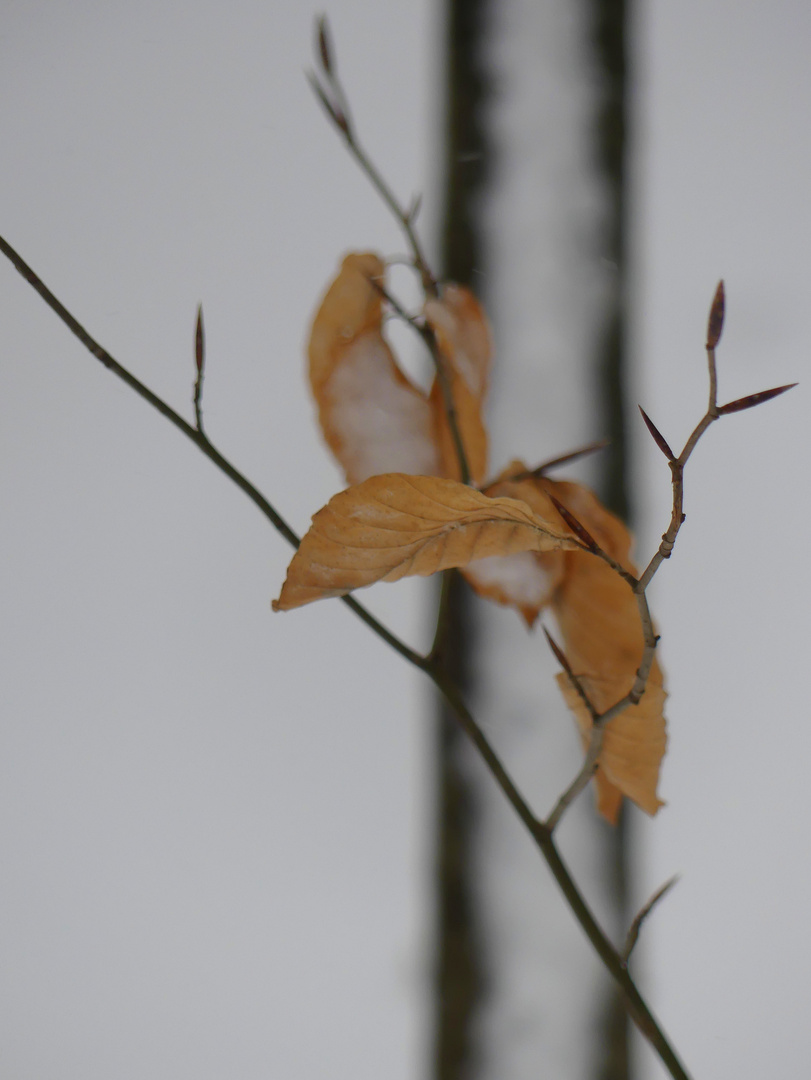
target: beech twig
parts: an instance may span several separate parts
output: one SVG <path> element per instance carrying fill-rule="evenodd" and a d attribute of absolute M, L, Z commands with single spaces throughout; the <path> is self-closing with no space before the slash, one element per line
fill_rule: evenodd
<path fill-rule="evenodd" d="M 683 511 L 684 489 L 684 469 L 698 442 L 710 425 L 722 415 L 753 407 L 781 394 L 797 384 L 790 384 L 748 396 L 721 407 L 717 406 L 717 372 L 715 351 L 723 329 L 725 302 L 724 284 L 722 280 L 717 287 L 709 313 L 706 344 L 709 390 L 707 410 L 688 438 L 680 454 L 675 456 L 665 438 L 640 406 L 640 412 L 651 436 L 668 461 L 672 477 L 672 506 L 670 522 L 656 551 L 638 580 L 605 553 L 578 520 L 550 494 L 552 500 L 569 527 L 591 552 L 609 564 L 631 587 L 637 603 L 643 635 L 643 650 L 633 684 L 627 693 L 607 710 L 596 716 L 586 696 L 563 661 L 555 645 L 554 650 L 575 687 L 587 703 L 592 719 L 592 737 L 581 770 L 560 798 L 546 822 L 551 831 L 555 828 L 566 809 L 583 789 L 593 773 L 596 760 L 593 748 L 602 741 L 602 732 L 610 720 L 641 700 L 646 688 L 659 638 L 655 632 L 646 594 L 649 585 L 664 560 L 670 557 L 685 517 Z"/>
<path fill-rule="evenodd" d="M 394 648 L 404 659 L 428 675 L 445 698 L 461 726 L 473 743 L 496 782 L 526 828 L 550 869 L 574 914 L 606 968 L 622 991 L 630 1014 L 675 1080 L 689 1080 L 689 1076 L 623 963 L 622 957 L 600 926 L 579 890 L 555 845 L 551 829 L 536 817 L 465 704 L 457 688 L 448 679 L 437 655 L 422 656 L 403 643 L 350 595 L 341 600 L 379 637 Z M 260 491 L 219 453 L 207 438 L 113 358 L 82 326 L 11 246 L 0 236 L 0 250 L 90 353 L 181 431 L 227 476 L 248 496 L 289 543 L 297 548 L 300 539 Z"/>
<path fill-rule="evenodd" d="M 327 115 L 344 140 L 348 149 L 393 215 L 402 229 L 412 250 L 414 266 L 419 271 L 426 296 L 438 296 L 437 281 L 428 264 L 421 247 L 414 225 L 421 203 L 421 196 L 416 196 L 408 209 L 404 209 L 383 177 L 360 144 L 351 116 L 346 95 L 338 75 L 327 19 L 323 16 L 317 20 L 318 47 L 317 58 L 323 80 L 323 84 L 314 73 L 308 73 L 308 79 Z"/>

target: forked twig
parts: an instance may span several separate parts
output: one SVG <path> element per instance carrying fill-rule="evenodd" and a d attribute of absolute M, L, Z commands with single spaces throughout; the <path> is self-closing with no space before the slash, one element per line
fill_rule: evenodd
<path fill-rule="evenodd" d="M 596 766 L 595 746 L 602 743 L 602 733 L 610 720 L 641 700 L 650 675 L 659 638 L 655 631 L 647 599 L 647 589 L 663 561 L 670 557 L 683 522 L 684 472 L 686 464 L 702 436 L 713 422 L 723 415 L 753 407 L 780 395 L 797 384 L 790 384 L 748 396 L 721 407 L 717 406 L 717 372 L 715 351 L 723 329 L 725 302 L 724 286 L 722 280 L 717 287 L 708 318 L 706 349 L 707 355 L 709 390 L 707 410 L 688 438 L 680 454 L 676 457 L 666 440 L 640 406 L 640 412 L 651 436 L 668 461 L 672 476 L 672 507 L 670 521 L 657 550 L 638 579 L 618 564 L 600 548 L 581 523 L 552 496 L 553 501 L 567 524 L 595 555 L 610 565 L 630 586 L 637 602 L 643 636 L 643 650 L 633 683 L 628 692 L 608 709 L 597 715 L 558 650 L 553 646 L 557 656 L 578 691 L 587 703 L 592 719 L 592 736 L 582 767 L 545 822 L 553 831 L 567 808 L 585 787 Z"/>
<path fill-rule="evenodd" d="M 313 73 L 308 73 L 308 79 L 325 112 L 343 139 L 348 149 L 402 228 L 413 254 L 414 265 L 420 275 L 426 296 L 438 296 L 437 282 L 425 257 L 415 229 L 415 220 L 421 204 L 421 196 L 414 197 L 409 209 L 405 209 L 398 200 L 390 187 L 359 142 L 344 89 L 338 76 L 336 62 L 327 20 L 322 16 L 317 22 L 318 51 L 317 58 L 323 82 Z"/>

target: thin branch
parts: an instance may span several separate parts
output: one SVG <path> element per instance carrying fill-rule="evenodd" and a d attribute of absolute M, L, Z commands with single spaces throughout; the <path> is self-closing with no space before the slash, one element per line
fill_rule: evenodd
<path fill-rule="evenodd" d="M 621 957 L 600 926 L 561 857 L 549 828 L 536 818 L 468 709 L 455 686 L 446 679 L 440 668 L 430 667 L 428 673 L 451 707 L 458 721 L 475 746 L 504 794 L 531 835 L 562 891 L 572 911 L 598 955 L 623 994 L 631 1017 L 655 1050 L 675 1080 L 689 1080 L 688 1074 L 628 972 Z"/>
<path fill-rule="evenodd" d="M 658 641 L 647 599 L 647 589 L 663 561 L 670 557 L 685 517 L 683 511 L 685 466 L 704 433 L 720 416 L 760 404 L 775 397 L 797 384 L 790 384 L 744 398 L 719 408 L 717 402 L 717 372 L 715 350 L 723 329 L 725 298 L 723 282 L 719 282 L 709 313 L 706 346 L 709 384 L 707 410 L 688 438 L 680 454 L 676 457 L 667 442 L 640 406 L 640 411 L 649 432 L 659 448 L 668 459 L 672 480 L 672 505 L 670 521 L 657 550 L 638 580 L 606 554 L 579 522 L 553 496 L 553 501 L 567 524 L 593 554 L 601 558 L 617 572 L 631 587 L 637 602 L 643 636 L 643 650 L 633 684 L 627 693 L 609 708 L 597 716 L 589 705 L 592 721 L 592 737 L 581 769 L 558 801 L 546 823 L 553 831 L 566 809 L 587 784 L 596 764 L 595 746 L 602 737 L 598 735 L 614 717 L 638 703 L 644 694 L 653 664 Z M 588 698 L 567 668 L 570 679 L 588 704 Z"/>
<path fill-rule="evenodd" d="M 323 83 L 313 74 L 309 72 L 308 79 L 327 115 L 343 139 L 347 147 L 390 211 L 403 231 L 413 253 L 414 265 L 420 274 L 426 296 L 438 296 L 437 282 L 427 262 L 414 226 L 414 222 L 420 206 L 420 196 L 414 198 L 409 209 L 405 209 L 359 142 L 351 116 L 345 91 L 337 73 L 334 52 L 330 44 L 327 20 L 323 17 L 317 23 L 319 48 L 316 59 L 321 71 Z"/>
<path fill-rule="evenodd" d="M 153 407 L 188 438 L 227 476 L 249 497 L 280 534 L 296 549 L 301 541 L 297 535 L 262 493 L 219 452 L 202 431 L 195 428 L 118 362 L 91 336 L 4 238 L 0 237 L 0 250 L 51 309 L 94 357 Z M 385 642 L 413 665 L 422 669 L 426 662 L 424 657 L 414 651 L 382 625 L 371 613 L 352 597 L 346 596 L 341 600 Z"/>
<path fill-rule="evenodd" d="M 656 905 L 671 889 L 679 880 L 679 874 L 673 876 L 658 889 L 637 914 L 630 927 L 622 953 L 622 963 L 627 966 L 631 953 L 637 942 L 642 924 Z"/>
<path fill-rule="evenodd" d="M 566 810 L 586 787 L 595 773 L 603 743 L 604 727 L 601 716 L 589 697 L 579 677 L 575 675 L 567 658 L 545 627 L 542 628 L 551 650 L 563 668 L 571 684 L 582 700 L 591 718 L 592 725 L 588 748 L 580 770 L 568 787 L 560 797 L 545 823 L 547 829 L 552 833 Z"/>

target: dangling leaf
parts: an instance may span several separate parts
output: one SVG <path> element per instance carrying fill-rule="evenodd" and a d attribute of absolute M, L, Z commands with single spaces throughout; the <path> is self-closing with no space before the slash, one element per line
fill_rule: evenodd
<path fill-rule="evenodd" d="M 563 573 L 563 552 L 551 552 L 545 553 L 525 552 L 515 555 L 498 557 L 474 562 L 462 571 L 473 589 L 483 597 L 500 604 L 517 608 L 531 628 L 539 614 L 551 601 Z M 568 531 L 545 491 L 533 479 L 513 480 L 516 475 L 526 472 L 526 468 L 521 461 L 513 461 L 504 469 L 499 478 L 486 488 L 486 493 L 492 497 L 509 497 L 526 503 L 537 516 L 551 522 L 564 531 Z"/>
<path fill-rule="evenodd" d="M 427 300 L 424 309 L 425 320 L 435 335 L 456 417 L 456 422 L 473 482 L 480 483 L 486 474 L 488 445 L 482 414 L 483 402 L 487 387 L 492 351 L 491 335 L 483 308 L 469 290 L 459 285 L 448 284 L 443 287 L 440 298 Z M 462 478 L 456 444 L 452 435 L 441 380 L 437 376 L 431 389 L 430 402 L 434 417 L 435 440 L 438 448 L 442 474 L 455 479 Z"/>
<path fill-rule="evenodd" d="M 661 761 L 666 749 L 666 735 L 663 711 L 666 695 L 663 689 L 660 669 L 654 664 L 644 695 L 639 703 L 628 708 L 607 723 L 595 779 L 597 787 L 598 809 L 612 824 L 616 823 L 623 794 L 649 814 L 654 815 L 663 804 L 656 794 Z M 593 704 L 602 711 L 621 699 L 631 684 L 617 679 L 603 679 L 579 674 L 580 682 Z M 585 750 L 589 745 L 592 723 L 588 710 L 566 673 L 559 673 L 557 679 L 567 705 L 574 714 Z"/>
<path fill-rule="evenodd" d="M 638 607 L 630 586 L 598 556 L 577 550 L 562 553 L 563 569 L 561 581 L 551 605 L 561 632 L 564 652 L 573 672 L 578 676 L 593 705 L 600 714 L 622 699 L 632 686 L 643 654 L 644 642 Z M 644 695 L 637 705 L 631 706 L 607 723 L 596 776 L 599 810 L 610 821 L 615 824 L 621 800 L 616 793 L 627 796 L 649 814 L 655 814 L 661 804 L 656 794 L 660 766 L 666 747 L 663 677 L 655 659 Z M 554 490 L 561 503 L 582 522 L 603 550 L 628 571 L 636 573 L 630 558 L 631 536 L 623 523 L 603 507 L 591 492 L 577 484 L 557 483 Z M 565 674 L 558 677 L 567 705 L 574 712 L 585 746 L 591 734 L 591 717 Z"/>
<path fill-rule="evenodd" d="M 441 570 L 468 565 L 472 560 L 527 551 L 549 551 L 579 547 L 577 541 L 532 512 L 526 504 L 510 498 L 492 498 L 455 481 L 432 477 L 389 474 L 376 476 L 337 495 L 317 514 L 292 561 L 279 599 L 273 603 L 274 610 L 287 610 L 318 599 L 344 594 L 381 580 L 394 581 L 408 575 L 429 575 Z"/>
<path fill-rule="evenodd" d="M 383 300 L 375 281 L 383 286 L 385 270 L 384 262 L 374 253 L 355 253 L 345 256 L 339 273 L 329 288 L 314 319 L 308 347 L 310 384 L 318 407 L 320 425 L 325 438 L 350 483 L 359 483 L 373 475 L 393 471 L 431 475 L 439 473 L 439 460 L 434 437 L 434 418 L 426 395 L 413 385 L 400 369 L 382 332 Z"/>

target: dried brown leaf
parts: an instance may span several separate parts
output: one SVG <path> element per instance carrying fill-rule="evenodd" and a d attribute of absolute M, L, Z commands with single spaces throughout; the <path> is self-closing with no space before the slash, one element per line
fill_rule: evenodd
<path fill-rule="evenodd" d="M 633 684 L 645 645 L 637 602 L 628 584 L 600 558 L 585 552 L 566 551 L 561 556 L 564 565 L 561 583 L 551 602 L 561 633 L 565 655 L 594 707 L 602 714 L 626 695 Z M 659 769 L 666 745 L 663 678 L 655 660 L 641 701 L 607 722 L 596 778 L 599 811 L 611 822 L 616 822 L 622 795 L 629 797 L 647 812 L 653 815 L 661 804 L 656 795 Z M 605 552 L 632 574 L 636 571 L 630 559 L 631 537 L 623 523 L 603 507 L 591 492 L 577 484 L 558 484 L 559 497 L 589 529 Z M 591 717 L 565 674 L 559 680 L 567 703 L 574 713 L 586 746 L 591 730 Z"/>
<path fill-rule="evenodd" d="M 424 309 L 425 321 L 435 334 L 455 412 L 457 425 L 473 482 L 480 483 L 486 475 L 488 444 L 482 413 L 492 354 L 491 334 L 483 308 L 470 291 L 460 285 L 448 284 L 443 287 L 441 297 L 427 300 Z M 435 425 L 435 438 L 439 451 L 442 474 L 455 479 L 461 478 L 457 451 L 448 419 L 446 405 L 440 381 L 436 379 L 431 390 L 430 399 Z"/>
<path fill-rule="evenodd" d="M 391 471 L 435 475 L 439 472 L 439 459 L 434 440 L 434 417 L 426 396 L 403 375 L 382 333 L 383 301 L 374 281 L 383 282 L 386 266 L 374 253 L 351 253 L 344 259 L 339 273 L 330 286 L 314 319 L 308 347 L 310 384 L 318 407 L 321 428 L 327 443 L 343 469 L 349 483 L 359 483 L 373 475 Z"/>
<path fill-rule="evenodd" d="M 598 809 L 612 824 L 616 823 L 622 796 L 628 797 L 649 814 L 654 815 L 663 804 L 656 794 L 660 764 L 666 748 L 666 735 L 663 711 L 666 696 L 662 684 L 661 672 L 654 666 L 644 695 L 638 705 L 630 706 L 607 723 L 595 778 L 597 787 Z M 629 688 L 629 684 L 617 679 L 602 679 L 576 672 L 583 688 L 593 704 L 602 710 L 621 699 Z M 588 709 L 565 673 L 559 673 L 557 679 L 567 705 L 575 717 L 585 751 L 589 744 L 592 722 Z"/>
<path fill-rule="evenodd" d="M 292 561 L 279 599 L 274 602 L 274 610 L 287 610 L 318 599 L 341 595 L 381 580 L 394 581 L 408 575 L 428 575 L 444 569 L 465 566 L 473 560 L 528 551 L 552 551 L 577 547 L 578 543 L 561 529 L 534 514 L 524 502 L 508 498 L 493 498 L 455 481 L 434 477 L 391 474 L 374 477 L 337 495 L 316 516 Z"/>
<path fill-rule="evenodd" d="M 517 608 L 529 626 L 533 626 L 541 610 L 549 604 L 561 579 L 563 570 L 563 552 L 556 551 L 543 554 L 529 552 L 477 561 L 464 568 L 463 573 L 471 586 L 479 595 L 496 603 Z M 512 461 L 486 490 L 487 495 L 518 499 L 526 503 L 537 516 L 546 521 L 554 522 L 556 528 L 566 529 L 546 492 L 535 479 L 528 475 L 526 468 L 521 461 Z M 509 479 L 518 474 L 524 474 L 520 480 Z"/>
<path fill-rule="evenodd" d="M 514 559 L 494 559 L 486 591 L 476 579 L 476 562 L 463 571 L 475 590 L 491 598 L 518 607 L 530 625 L 544 606 L 552 606 L 560 629 L 563 653 L 596 710 L 602 713 L 624 697 L 633 685 L 645 643 L 637 604 L 629 585 L 598 556 L 578 548 L 531 555 L 532 566 L 517 567 Z M 656 792 L 659 765 L 665 749 L 664 693 L 660 668 L 655 662 L 643 700 L 608 722 L 595 777 L 599 812 L 615 823 L 624 794 L 652 814 L 660 804 Z M 514 461 L 487 490 L 488 495 L 521 499 L 541 518 L 568 533 L 567 524 L 554 505 L 560 503 L 610 557 L 631 573 L 636 573 L 630 557 L 632 538 L 625 525 L 605 508 L 591 491 L 581 485 L 525 475 L 521 462 Z M 565 672 L 559 679 L 568 706 L 572 709 L 586 747 L 591 731 L 591 715 Z M 539 574 L 546 573 L 549 588 L 535 607 L 529 602 Z"/>

